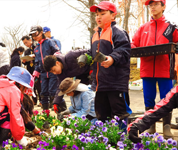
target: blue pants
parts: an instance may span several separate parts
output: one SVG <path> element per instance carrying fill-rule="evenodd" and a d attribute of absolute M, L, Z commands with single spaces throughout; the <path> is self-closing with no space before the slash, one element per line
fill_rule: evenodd
<path fill-rule="evenodd" d="M 161 99 L 165 98 L 166 94 L 173 88 L 172 80 L 171 79 L 163 78 L 145 78 L 141 79 L 143 80 L 143 89 L 144 99 L 145 107 L 153 107 L 155 106 L 156 90 L 156 82 L 158 82 L 159 89 L 160 93 L 160 99 Z"/>
<path fill-rule="evenodd" d="M 45 73 L 41 73 L 41 98 L 42 104 L 48 103 L 48 98 L 46 97 L 50 96 L 54 96 L 56 92 L 57 88 L 57 82 L 58 84 L 57 77 L 57 76 L 49 72 L 47 73 L 46 71 Z M 43 98 L 44 97 L 46 98 Z"/>

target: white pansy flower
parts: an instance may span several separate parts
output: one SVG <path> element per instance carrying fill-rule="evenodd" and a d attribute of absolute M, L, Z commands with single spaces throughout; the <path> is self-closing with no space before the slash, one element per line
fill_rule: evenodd
<path fill-rule="evenodd" d="M 5 148 L 4 146 L 5 150 L 10 150 L 10 144 L 6 145 L 5 144 Z"/>
<path fill-rule="evenodd" d="M 72 133 L 71 129 L 67 128 L 66 127 L 67 135 L 71 135 Z"/>
<path fill-rule="evenodd" d="M 60 132 L 64 131 L 63 130 L 63 127 L 59 126 L 58 126 L 56 130 Z"/>

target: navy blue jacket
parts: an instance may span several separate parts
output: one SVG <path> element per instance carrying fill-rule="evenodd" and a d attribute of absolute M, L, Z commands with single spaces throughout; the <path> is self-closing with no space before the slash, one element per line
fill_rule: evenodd
<path fill-rule="evenodd" d="M 89 80 L 88 78 L 90 69 L 90 66 L 88 65 L 86 65 L 83 67 L 81 69 L 77 63 L 77 58 L 81 55 L 87 52 L 87 50 L 70 50 L 65 56 L 60 54 L 59 55 L 55 55 L 59 61 L 63 64 L 63 68 L 62 73 L 57 75 L 58 81 L 58 88 L 60 84 L 62 80 L 63 80 L 67 77 L 76 77 L 77 79 L 81 79 L 81 83 L 88 84 Z M 58 96 L 59 91 L 60 93 L 59 87 L 56 92 L 56 94 L 53 103 L 59 105 L 63 100 L 63 96 Z"/>
<path fill-rule="evenodd" d="M 92 86 L 92 90 L 103 91 L 115 91 L 128 92 L 128 85 L 130 70 L 130 55 L 131 49 L 129 37 L 127 33 L 127 32 L 122 29 L 115 26 L 116 22 L 112 22 L 105 25 L 105 28 L 104 28 L 101 33 L 101 28 L 97 28 L 96 31 L 93 36 L 91 42 L 91 48 L 88 53 L 94 60 L 95 54 L 96 56 L 96 51 L 99 47 L 99 51 L 105 55 L 110 56 L 114 59 L 114 63 L 108 68 L 105 68 L 100 65 L 100 63 L 94 62 L 93 67 L 92 80 L 93 78 Z"/>
<path fill-rule="evenodd" d="M 54 53 L 59 51 L 59 49 L 55 42 L 51 39 L 44 39 L 46 40 L 42 41 L 42 43 L 38 43 L 34 50 L 35 56 L 35 71 L 41 72 L 42 73 L 46 72 L 43 67 L 43 61 L 45 57 L 45 56 L 49 55 L 53 55 Z"/>
<path fill-rule="evenodd" d="M 57 39 L 56 39 L 53 37 L 50 38 L 53 39 L 59 48 L 59 49 L 62 54 L 61 49 L 61 42 Z"/>

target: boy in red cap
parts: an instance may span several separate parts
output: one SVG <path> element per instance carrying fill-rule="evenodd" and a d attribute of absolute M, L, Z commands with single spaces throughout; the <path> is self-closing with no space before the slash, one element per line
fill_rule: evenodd
<path fill-rule="evenodd" d="M 127 118 L 132 111 L 129 107 L 128 85 L 130 69 L 130 50 L 131 52 L 130 41 L 127 32 L 121 28 L 117 28 L 116 25 L 115 19 L 117 12 L 116 6 L 112 2 L 106 1 L 102 1 L 96 6 L 91 6 L 90 9 L 91 12 L 95 12 L 96 16 L 95 20 L 98 26 L 94 30 L 96 31 L 93 36 L 91 42 L 91 49 L 87 52 L 93 59 L 98 51 L 104 54 L 106 58 L 106 60 L 100 63 L 98 62 L 93 62 L 93 71 L 92 75 L 93 81 L 91 86 L 92 90 L 96 90 L 95 105 L 95 109 L 96 115 L 98 120 L 100 120 L 104 122 L 109 119 L 115 118 L 119 117 L 118 122 L 121 128 L 126 132 L 127 124 L 122 123 L 122 118 L 127 122 Z"/>
<path fill-rule="evenodd" d="M 172 82 L 174 75 L 175 54 L 165 54 L 163 55 L 158 55 L 145 57 L 141 57 L 140 75 L 143 80 L 143 91 L 145 107 L 146 111 L 150 109 L 153 109 L 155 105 L 156 89 L 156 82 L 158 82 L 159 89 L 160 93 L 160 99 L 163 99 L 165 96 L 171 89 L 173 87 Z M 152 16 L 150 21 L 142 25 L 137 31 L 132 39 L 131 48 L 148 46 L 168 43 L 172 42 L 177 43 L 178 41 L 178 27 L 174 24 L 172 24 L 166 20 L 164 15 L 163 14 L 164 11 L 166 7 L 166 0 L 147 0 L 144 5 L 149 5 L 149 9 Z M 174 137 L 170 131 L 170 125 L 172 113 L 168 113 L 167 116 L 163 117 L 163 133 L 165 139 Z M 147 132 L 152 133 L 156 132 L 155 131 L 155 124 L 153 124 Z"/>

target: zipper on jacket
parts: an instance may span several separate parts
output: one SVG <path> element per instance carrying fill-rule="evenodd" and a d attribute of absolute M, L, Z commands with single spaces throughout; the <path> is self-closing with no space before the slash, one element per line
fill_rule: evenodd
<path fill-rule="evenodd" d="M 154 60 L 153 69 L 153 78 L 155 74 L 155 66 L 156 56 L 154 56 Z M 156 46 L 156 42 L 157 30 L 157 22 L 155 21 L 156 26 L 155 37 L 155 44 Z"/>
<path fill-rule="evenodd" d="M 42 42 L 40 45 L 40 51 L 42 63 L 44 64 L 43 56 L 42 49 Z M 48 71 L 46 75 L 47 75 L 47 78 L 49 78 L 48 73 Z"/>
<path fill-rule="evenodd" d="M 98 89 L 98 84 L 99 86 L 98 79 L 99 67 L 99 63 L 97 61 L 97 67 L 96 80 L 97 84 L 96 88 L 96 92 Z M 99 32 L 98 30 L 99 42 L 98 40 L 97 50 L 99 53 L 100 41 L 100 37 L 101 31 Z"/>
<path fill-rule="evenodd" d="M 47 78 L 49 78 L 48 73 L 47 71 Z"/>

